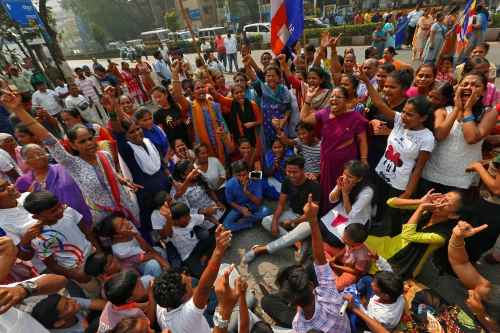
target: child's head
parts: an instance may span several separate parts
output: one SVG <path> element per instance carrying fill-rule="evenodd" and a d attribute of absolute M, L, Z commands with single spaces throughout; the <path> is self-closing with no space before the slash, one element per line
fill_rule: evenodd
<path fill-rule="evenodd" d="M 404 282 L 402 278 L 393 272 L 385 271 L 381 271 L 376 274 L 372 282 L 372 287 L 374 294 L 381 298 L 384 302 L 393 303 L 403 294 L 404 288 Z"/>
<path fill-rule="evenodd" d="M 442 56 L 438 64 L 438 71 L 442 73 L 448 73 L 452 70 L 453 66 L 453 57 L 451 56 Z"/>
<path fill-rule="evenodd" d="M 171 196 L 168 192 L 164 191 L 159 191 L 161 192 L 156 193 L 153 200 L 154 206 L 156 209 L 160 209 L 166 202 L 170 207 L 172 201 L 172 197 Z"/>
<path fill-rule="evenodd" d="M 314 283 L 311 281 L 310 276 L 306 269 L 300 265 L 292 265 L 279 272 L 275 283 L 278 285 L 280 294 L 293 305 L 296 306 L 304 307 L 314 302 Z"/>
<path fill-rule="evenodd" d="M 178 203 L 173 203 L 171 207 L 171 212 L 174 225 L 174 226 L 179 227 L 186 227 L 189 223 L 191 218 L 190 214 L 190 210 L 188 206 L 187 205 L 183 203 L 177 202 Z"/>
<path fill-rule="evenodd" d="M 55 195 L 48 191 L 40 191 L 38 192 L 33 192 L 28 195 L 25 200 L 23 206 L 29 213 L 33 214 L 33 218 L 40 220 L 43 224 L 48 225 L 54 224 L 58 221 L 63 217 L 64 209 L 64 205 L 60 203 Z"/>
<path fill-rule="evenodd" d="M 171 270 L 169 271 L 164 271 L 160 276 L 156 278 L 153 287 L 153 294 L 155 302 L 160 306 L 169 309 L 175 309 L 187 301 L 192 297 L 193 291 L 191 277 L 185 274 Z"/>
<path fill-rule="evenodd" d="M 342 239 L 346 246 L 351 246 L 361 244 L 367 239 L 368 235 L 368 233 L 364 225 L 363 225 L 359 223 L 353 223 L 348 225 L 345 229 L 343 234 Z"/>
<path fill-rule="evenodd" d="M 234 177 L 241 183 L 243 183 L 247 181 L 249 177 L 249 168 L 247 164 L 244 160 L 238 160 L 240 161 L 236 161 L 231 164 L 231 170 Z"/>
<path fill-rule="evenodd" d="M 78 319 L 76 315 L 80 309 L 80 305 L 73 299 L 62 296 L 58 294 L 52 294 L 47 297 L 36 304 L 31 313 L 32 317 L 42 324 L 46 328 L 50 330 L 53 329 L 61 329 L 71 327 L 77 323 Z"/>
<path fill-rule="evenodd" d="M 185 181 L 190 172 L 194 169 L 194 166 L 192 162 L 188 160 L 181 160 L 175 165 L 174 170 L 172 174 L 174 180 L 181 182 Z"/>
<path fill-rule="evenodd" d="M 314 125 L 304 122 L 299 122 L 296 127 L 296 129 L 298 137 L 303 143 L 308 144 L 313 142 L 315 137 L 314 129 L 315 131 Z"/>
<path fill-rule="evenodd" d="M 144 317 L 139 317 L 135 318 L 125 318 L 120 321 L 110 333 L 154 333 L 154 330 L 150 328 L 150 323 L 148 319 Z"/>
<path fill-rule="evenodd" d="M 274 156 L 279 157 L 283 157 L 285 148 L 282 142 L 278 139 L 277 139 L 273 142 L 272 147 L 272 151 Z"/>
<path fill-rule="evenodd" d="M 248 156 L 252 151 L 252 147 L 251 142 L 246 138 L 244 137 L 239 140 L 239 149 L 240 155 L 244 158 Z"/>
<path fill-rule="evenodd" d="M 142 301 L 147 297 L 146 292 L 138 274 L 136 272 L 129 270 L 125 270 L 114 275 L 104 283 L 103 289 L 106 299 L 111 303 L 116 306 L 124 305 L 128 303 Z"/>
<path fill-rule="evenodd" d="M 122 214 L 118 213 L 112 213 L 96 225 L 96 231 L 99 236 L 112 238 L 118 236 L 130 234 L 134 229 L 132 225 Z"/>
<path fill-rule="evenodd" d="M 110 277 L 115 274 L 121 271 L 121 264 L 119 260 L 111 254 L 99 253 L 94 253 L 89 256 L 85 263 L 84 270 L 87 275 L 95 277 L 102 281 L 106 281 Z"/>
<path fill-rule="evenodd" d="M 267 323 L 263 321 L 259 321 L 253 325 L 250 331 L 250 333 L 273 333 L 273 330 L 271 326 Z"/>

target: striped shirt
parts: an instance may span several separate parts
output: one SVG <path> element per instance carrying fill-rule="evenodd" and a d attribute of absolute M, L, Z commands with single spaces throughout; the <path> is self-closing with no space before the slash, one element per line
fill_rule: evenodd
<path fill-rule="evenodd" d="M 321 150 L 320 146 L 321 142 L 319 141 L 316 145 L 312 146 L 307 145 L 298 138 L 294 139 L 296 149 L 296 153 L 302 155 L 305 160 L 305 164 L 304 171 L 307 173 L 320 173 L 320 150 Z"/>
<path fill-rule="evenodd" d="M 95 103 L 99 103 L 99 98 L 96 89 L 98 89 L 95 85 L 95 84 L 90 78 L 80 79 L 76 78 L 75 82 L 84 96 L 90 99 Z"/>

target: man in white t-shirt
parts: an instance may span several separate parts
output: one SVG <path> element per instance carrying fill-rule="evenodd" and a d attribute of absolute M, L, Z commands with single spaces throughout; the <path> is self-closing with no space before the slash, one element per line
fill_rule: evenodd
<path fill-rule="evenodd" d="M 210 292 L 215 282 L 225 252 L 231 241 L 231 231 L 225 231 L 222 226 L 218 226 L 216 232 L 216 247 L 211 257 L 209 262 L 200 279 L 197 288 L 193 290 L 191 282 L 191 277 L 183 273 L 179 273 L 172 271 L 167 271 L 161 274 L 155 281 L 153 288 L 153 295 L 157 305 L 156 312 L 157 320 L 162 330 L 169 330 L 176 333 L 210 333 L 211 329 L 203 314 L 208 302 Z M 169 207 L 163 207 L 162 211 L 165 215 L 170 214 L 165 211 Z"/>
<path fill-rule="evenodd" d="M 27 196 L 24 202 L 24 208 L 36 218 L 41 226 L 39 234 L 32 238 L 31 242 L 31 246 L 36 256 L 45 263 L 50 271 L 63 275 L 80 283 L 87 283 L 92 279 L 84 273 L 84 265 L 89 255 L 95 251 L 99 246 L 96 238 L 93 234 L 82 222 L 82 215 L 75 210 L 60 203 L 53 193 L 46 191 L 32 192 Z"/>
<path fill-rule="evenodd" d="M 48 333 L 48 331 L 29 314 L 34 305 L 40 300 L 39 295 L 45 295 L 55 293 L 65 287 L 67 280 L 64 276 L 48 274 L 39 276 L 35 278 L 18 283 L 0 286 L 0 313 L 0 332 L 19 333 L 24 333 L 28 332 L 37 333 Z"/>
<path fill-rule="evenodd" d="M 358 283 L 358 291 L 365 296 L 370 299 L 367 308 L 356 306 L 351 295 L 345 297 L 349 302 L 349 307 L 350 311 L 360 318 L 367 327 L 357 327 L 358 330 L 381 331 L 380 329 L 391 331 L 398 325 L 405 307 L 405 302 L 403 294 L 404 288 L 404 283 L 403 279 L 393 272 L 385 271 L 379 271 L 373 279 L 367 276 L 361 279 Z M 373 297 L 369 297 L 373 294 Z"/>
<path fill-rule="evenodd" d="M 47 84 L 45 82 L 41 82 L 36 85 L 37 90 L 32 96 L 32 103 L 33 107 L 41 107 L 44 109 L 52 116 L 59 114 L 62 110 L 61 102 L 56 92 L 47 88 Z"/>
<path fill-rule="evenodd" d="M 235 35 L 232 35 L 231 32 L 228 32 L 227 36 L 224 40 L 224 45 L 226 50 L 226 54 L 228 59 L 230 71 L 231 74 L 233 71 L 233 62 L 236 70 L 237 72 L 239 69 L 237 59 L 237 51 L 238 53 L 237 45 L 237 41 Z"/>
<path fill-rule="evenodd" d="M 74 109 L 78 110 L 83 118 L 88 122 L 94 124 L 103 124 L 103 120 L 99 116 L 94 104 L 91 99 L 81 94 L 79 89 L 76 83 L 70 83 L 69 88 L 69 94 L 66 98 L 65 101 L 66 108 L 70 109 Z"/>

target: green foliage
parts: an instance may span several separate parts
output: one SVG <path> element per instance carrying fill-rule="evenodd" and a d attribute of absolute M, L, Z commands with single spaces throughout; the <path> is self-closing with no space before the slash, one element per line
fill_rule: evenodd
<path fill-rule="evenodd" d="M 90 31 L 95 40 L 99 45 L 104 47 L 106 43 L 107 39 L 107 35 L 105 31 L 98 25 L 94 23 L 91 23 L 90 26 Z"/>
<path fill-rule="evenodd" d="M 102 28 L 110 40 L 127 40 L 137 38 L 141 32 L 154 29 L 154 21 L 152 18 L 152 10 L 147 1 L 133 0 L 135 1 L 121 0 L 61 0 L 62 6 L 71 10 L 90 26 L 94 24 Z M 155 3 L 160 1 L 150 0 Z"/>
<path fill-rule="evenodd" d="M 495 14 L 491 15 L 491 22 L 492 20 L 491 27 L 494 28 L 500 28 L 500 13 Z"/>
<path fill-rule="evenodd" d="M 367 24 L 355 25 L 334 26 L 329 28 L 311 29 L 306 29 L 305 32 L 306 38 L 320 38 L 322 32 L 329 31 L 331 34 L 336 36 L 341 33 L 344 37 L 359 36 L 366 36 L 370 37 L 375 29 L 376 24 L 372 23 Z"/>
<path fill-rule="evenodd" d="M 171 11 L 165 13 L 164 17 L 165 25 L 169 30 L 173 31 L 177 31 L 181 29 L 180 23 L 178 19 L 178 15 L 176 11 L 175 10 L 171 10 Z"/>

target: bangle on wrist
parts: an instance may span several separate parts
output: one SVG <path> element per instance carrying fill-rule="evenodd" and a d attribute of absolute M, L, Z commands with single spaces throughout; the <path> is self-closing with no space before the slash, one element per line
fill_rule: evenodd
<path fill-rule="evenodd" d="M 464 116 L 462 122 L 465 123 L 469 122 L 473 122 L 475 121 L 475 117 L 472 113 L 471 115 Z"/>

